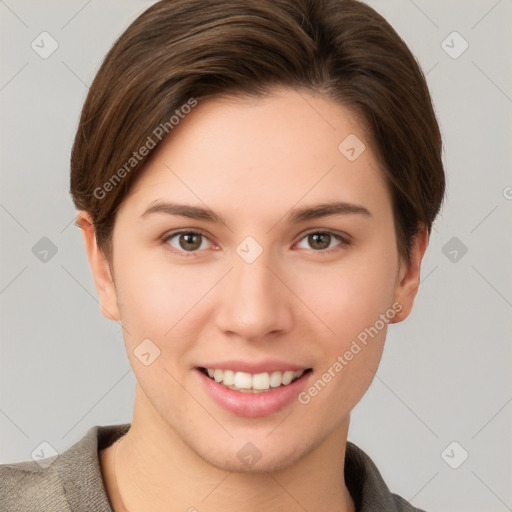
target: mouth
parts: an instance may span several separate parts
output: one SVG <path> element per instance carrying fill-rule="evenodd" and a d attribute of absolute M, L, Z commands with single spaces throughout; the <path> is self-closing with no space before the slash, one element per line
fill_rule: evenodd
<path fill-rule="evenodd" d="M 277 370 L 270 372 L 263 372 L 254 374 L 237 370 L 199 367 L 198 370 L 211 380 L 233 391 L 256 394 L 267 393 L 286 387 L 294 383 L 305 375 L 311 372 L 313 368 L 308 368 L 294 371 L 290 370 Z"/>

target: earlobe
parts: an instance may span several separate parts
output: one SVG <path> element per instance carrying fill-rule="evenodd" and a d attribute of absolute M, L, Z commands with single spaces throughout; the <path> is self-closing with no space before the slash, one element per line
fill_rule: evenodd
<path fill-rule="evenodd" d="M 394 302 L 401 305 L 400 313 L 390 323 L 397 323 L 403 321 L 408 317 L 412 309 L 415 298 L 419 288 L 420 280 L 421 263 L 428 244 L 428 233 L 426 227 L 422 226 L 418 231 L 411 246 L 410 257 L 409 261 L 401 260 L 399 273 L 395 289 Z"/>
<path fill-rule="evenodd" d="M 100 301 L 102 314 L 108 319 L 116 321 L 120 321 L 120 315 L 115 286 L 109 262 L 100 248 L 97 243 L 93 221 L 89 213 L 85 211 L 80 211 L 77 216 L 75 224 L 81 228 L 85 247 L 89 263 L 93 276 Z"/>

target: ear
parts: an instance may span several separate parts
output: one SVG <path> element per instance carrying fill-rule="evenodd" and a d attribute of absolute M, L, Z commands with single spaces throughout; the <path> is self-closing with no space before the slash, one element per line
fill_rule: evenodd
<path fill-rule="evenodd" d="M 76 224 L 81 228 L 88 259 L 91 269 L 100 301 L 102 314 L 108 319 L 116 321 L 120 321 L 120 315 L 114 281 L 109 263 L 103 252 L 97 243 L 93 221 L 89 213 L 85 211 L 80 211 L 77 216 L 76 220 Z"/>
<path fill-rule="evenodd" d="M 421 225 L 415 237 L 411 248 L 409 262 L 402 258 L 400 260 L 400 267 L 397 280 L 394 297 L 394 302 L 399 303 L 402 308 L 400 311 L 390 323 L 397 323 L 406 319 L 410 315 L 420 282 L 420 270 L 423 257 L 428 244 L 428 233 L 425 226 Z"/>

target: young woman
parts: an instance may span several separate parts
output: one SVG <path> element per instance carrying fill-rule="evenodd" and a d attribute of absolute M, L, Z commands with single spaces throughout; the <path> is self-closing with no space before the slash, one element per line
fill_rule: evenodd
<path fill-rule="evenodd" d="M 161 0 L 141 15 L 120 37 L 101 66 L 84 105 L 71 159 L 71 189 L 104 316 L 121 323 L 128 356 L 138 383 L 131 425 L 96 427 L 45 469 L 34 462 L 1 466 L 1 509 L 7 511 L 262 511 L 411 511 L 417 509 L 389 490 L 368 455 L 347 440 L 350 412 L 367 390 L 378 367 L 388 326 L 409 316 L 419 284 L 421 262 L 445 191 L 441 138 L 426 83 L 416 60 L 390 25 L 371 8 L 355 0 Z"/>

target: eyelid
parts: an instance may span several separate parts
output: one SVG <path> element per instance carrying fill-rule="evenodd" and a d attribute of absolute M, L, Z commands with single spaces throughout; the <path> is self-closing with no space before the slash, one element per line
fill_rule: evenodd
<path fill-rule="evenodd" d="M 178 234 L 187 233 L 200 234 L 204 236 L 209 239 L 210 239 L 210 235 L 206 233 L 206 232 L 199 228 L 178 228 L 176 229 L 170 230 L 163 234 L 161 238 L 165 239 Z"/>
<path fill-rule="evenodd" d="M 215 242 L 211 240 L 210 236 L 200 229 L 196 228 L 179 228 L 181 229 L 172 230 L 167 232 L 160 238 L 161 242 L 167 246 L 173 253 L 183 255 L 187 257 L 193 257 L 195 253 L 199 253 L 199 250 L 194 251 L 190 251 L 180 250 L 172 246 L 168 242 L 169 239 L 181 234 L 196 234 L 201 236 L 207 240 L 211 245 L 216 246 Z"/>
<path fill-rule="evenodd" d="M 318 233 L 323 234 L 328 234 L 337 238 L 340 240 L 340 245 L 350 245 L 352 242 L 352 238 L 349 234 L 335 230 L 329 229 L 316 228 L 314 229 L 310 229 L 307 231 L 300 234 L 298 238 L 298 242 L 302 241 L 306 237 L 309 235 Z M 332 249 L 336 249 L 333 247 L 328 249 L 322 250 L 315 250 L 311 249 L 311 251 L 316 252 L 327 252 Z"/>

